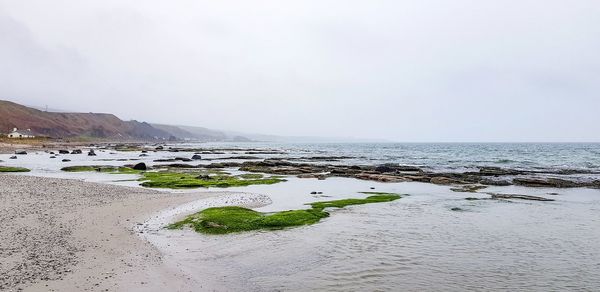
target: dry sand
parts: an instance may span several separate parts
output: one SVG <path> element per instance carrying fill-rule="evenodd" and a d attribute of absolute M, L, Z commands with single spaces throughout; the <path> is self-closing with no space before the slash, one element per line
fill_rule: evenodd
<path fill-rule="evenodd" d="M 130 188 L 71 180 L 13 175 L 0 175 L 0 220 L 2 227 L 0 234 L 0 291 L 187 291 L 214 290 L 203 283 L 198 283 L 184 275 L 176 266 L 165 263 L 159 251 L 137 234 L 140 224 L 158 211 L 215 195 L 207 192 L 176 194 L 137 188 Z"/>

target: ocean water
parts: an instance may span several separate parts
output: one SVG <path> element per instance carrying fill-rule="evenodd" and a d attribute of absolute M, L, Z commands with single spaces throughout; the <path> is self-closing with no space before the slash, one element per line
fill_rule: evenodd
<path fill-rule="evenodd" d="M 347 156 L 352 158 L 344 161 L 344 163 L 371 164 L 396 163 L 423 167 L 435 171 L 455 171 L 470 170 L 482 166 L 492 166 L 528 170 L 549 170 L 572 169 L 587 171 L 600 171 L 600 143 L 309 143 L 305 144 L 297 143 L 249 143 L 245 144 L 223 143 L 209 143 L 202 146 L 219 148 L 228 147 L 253 147 L 269 149 L 282 149 L 286 151 L 286 156 L 298 157 L 309 156 Z"/>
<path fill-rule="evenodd" d="M 177 218 L 166 218 L 156 229 L 144 231 L 143 236 L 163 252 L 165 263 L 186 274 L 200 286 L 218 291 L 598 291 L 600 284 L 600 190 L 583 188 L 570 189 L 530 188 L 517 186 L 489 187 L 481 192 L 532 195 L 555 199 L 551 202 L 512 200 L 464 200 L 468 197 L 490 198 L 488 194 L 454 192 L 447 186 L 411 182 L 384 183 L 336 177 L 323 180 L 287 177 L 287 182 L 208 191 L 240 192 L 268 196 L 273 203 L 255 209 L 264 212 L 304 208 L 308 202 L 365 196 L 362 191 L 378 191 L 406 194 L 395 202 L 355 206 L 331 211 L 331 216 L 314 225 L 275 231 L 209 236 L 186 230 L 167 230 L 160 228 Z M 193 148 L 226 149 L 223 154 L 202 154 L 204 160 L 189 163 L 207 164 L 238 155 L 253 155 L 260 159 L 291 157 L 303 163 L 370 164 L 395 163 L 418 166 L 431 171 L 466 171 L 488 166 L 540 171 L 577 170 L 595 179 L 600 171 L 600 144 L 344 144 L 202 143 L 178 145 Z M 120 165 L 142 161 L 155 166 L 154 159 L 192 156 L 189 152 L 151 152 L 149 157 L 139 157 L 140 153 L 99 150 L 96 157 L 65 155 L 51 160 L 45 152 L 30 153 L 11 161 L 8 154 L 0 154 L 1 165 L 22 166 L 33 169 L 28 175 L 41 175 L 137 186 L 136 176 L 95 173 L 64 173 L 59 168 L 70 165 Z M 248 148 L 282 150 L 276 154 L 248 154 Z M 307 157 L 347 156 L 334 161 L 315 161 Z M 61 158 L 71 158 L 71 162 L 62 163 Z M 221 198 L 221 202 L 235 201 Z"/>

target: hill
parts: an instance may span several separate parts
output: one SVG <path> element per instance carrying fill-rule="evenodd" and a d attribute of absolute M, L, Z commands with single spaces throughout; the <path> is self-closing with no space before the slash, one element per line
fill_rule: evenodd
<path fill-rule="evenodd" d="M 154 127 L 148 123 L 135 121 L 124 121 L 112 114 L 98 113 L 78 113 L 56 112 L 47 112 L 17 104 L 9 101 L 0 100 L 0 132 L 10 132 L 13 128 L 26 129 L 30 129 L 38 135 L 57 138 L 80 137 L 108 138 L 117 139 L 168 139 L 173 136 L 171 133 Z"/>

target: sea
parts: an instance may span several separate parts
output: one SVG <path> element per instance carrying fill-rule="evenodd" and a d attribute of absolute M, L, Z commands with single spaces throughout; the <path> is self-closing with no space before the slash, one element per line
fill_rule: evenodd
<path fill-rule="evenodd" d="M 402 199 L 387 203 L 360 205 L 330 211 L 331 216 L 314 225 L 273 231 L 262 231 L 223 235 L 206 235 L 187 230 L 167 230 L 162 227 L 179 218 L 171 211 L 157 214 L 143 224 L 151 229 L 139 236 L 155 245 L 164 255 L 165 263 L 183 272 L 203 287 L 220 291 L 600 291 L 600 190 L 587 188 L 554 189 L 517 186 L 491 186 L 477 193 L 457 192 L 446 186 L 415 182 L 386 183 L 334 177 L 322 180 L 289 176 L 284 183 L 222 189 L 202 189 L 197 191 L 221 191 L 269 196 L 271 203 L 254 209 L 263 212 L 307 208 L 306 202 L 363 197 L 365 191 L 402 193 Z M 476 170 L 480 167 L 497 167 L 553 173 L 567 170 L 586 179 L 597 179 L 600 174 L 600 144 L 590 143 L 390 143 L 368 144 L 188 143 L 170 146 L 210 149 L 227 149 L 218 154 L 205 154 L 203 158 L 217 159 L 199 163 L 214 163 L 220 158 L 250 154 L 248 149 L 275 150 L 270 154 L 251 154 L 262 159 L 290 157 L 309 163 L 376 165 L 388 163 L 417 166 L 429 171 L 460 172 Z M 60 166 L 95 164 L 122 165 L 124 159 L 134 159 L 152 164 L 154 159 L 188 155 L 183 152 L 151 152 L 149 157 L 140 157 L 138 152 L 96 151 L 96 157 L 70 155 L 72 162 L 61 162 L 61 156 L 50 160 L 48 152 L 30 153 L 11 161 L 8 154 L 0 154 L 1 165 L 22 166 L 33 169 L 28 175 L 42 175 L 134 186 L 138 186 L 134 175 L 78 174 L 60 172 Z M 532 195 L 554 199 L 549 202 L 518 200 L 489 200 L 489 193 Z M 308 157 L 338 157 L 330 161 L 308 159 Z M 465 200 L 474 197 L 483 200 Z"/>

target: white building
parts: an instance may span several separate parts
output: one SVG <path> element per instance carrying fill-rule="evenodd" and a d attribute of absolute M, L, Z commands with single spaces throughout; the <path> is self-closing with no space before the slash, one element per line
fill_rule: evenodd
<path fill-rule="evenodd" d="M 7 135 L 9 139 L 10 138 L 35 138 L 35 137 L 32 132 L 31 129 L 23 130 L 19 130 L 16 128 L 14 128 L 12 132 Z"/>

